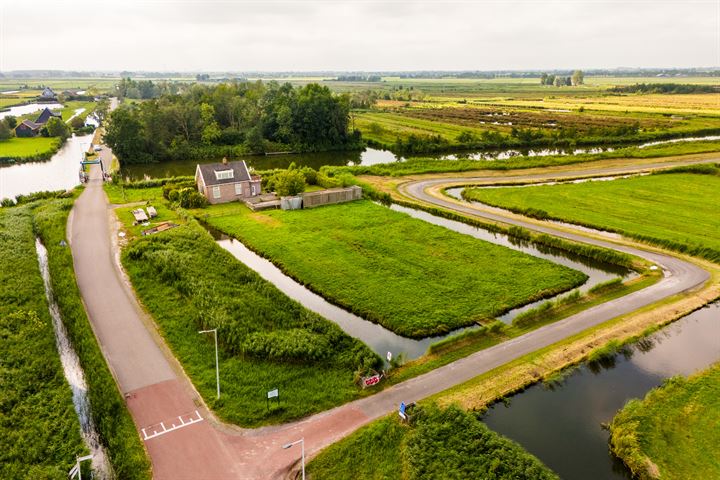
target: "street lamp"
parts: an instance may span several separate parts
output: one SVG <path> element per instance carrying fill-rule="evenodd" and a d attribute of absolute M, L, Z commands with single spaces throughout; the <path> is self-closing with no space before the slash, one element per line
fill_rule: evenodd
<path fill-rule="evenodd" d="M 219 372 L 218 348 L 217 337 L 217 328 L 213 329 L 205 330 L 197 332 L 200 334 L 209 333 L 214 333 L 215 347 L 216 372 L 217 396 L 218 400 L 220 397 Z"/>
<path fill-rule="evenodd" d="M 289 443 L 282 446 L 283 449 L 287 449 L 299 443 L 301 445 L 302 473 L 302 480 L 305 480 L 305 465 L 304 444 L 304 437 L 294 442 Z"/>

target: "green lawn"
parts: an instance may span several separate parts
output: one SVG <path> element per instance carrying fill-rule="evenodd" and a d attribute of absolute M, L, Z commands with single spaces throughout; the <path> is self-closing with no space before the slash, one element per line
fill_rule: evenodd
<path fill-rule="evenodd" d="M 653 390 L 642 400 L 631 400 L 614 418 L 611 425 L 611 447 L 640 479 L 660 478 L 664 480 L 705 479 L 720 478 L 720 364 L 716 364 L 707 370 L 688 378 L 678 377 L 668 380 L 661 386 Z"/>
<path fill-rule="evenodd" d="M 531 479 L 535 480 L 558 479 L 556 475 L 516 443 L 492 431 L 472 413 L 465 412 L 455 407 L 441 409 L 432 405 L 416 407 L 411 425 L 403 424 L 396 415 L 380 419 L 363 428 L 321 452 L 308 466 L 308 472 L 313 480 L 377 479 L 389 480 L 452 479 L 462 480 L 469 479 L 498 480 Z"/>
<path fill-rule="evenodd" d="M 356 374 L 380 365 L 380 359 L 362 343 L 348 336 L 333 323 L 307 310 L 287 297 L 223 249 L 200 227 L 192 223 L 165 232 L 133 241 L 123 250 L 122 261 L 142 302 L 153 316 L 168 343 L 206 402 L 224 420 L 245 426 L 284 422 L 328 409 L 357 398 L 364 393 L 355 384 Z M 198 330 L 217 328 L 220 348 L 220 377 L 222 397 L 216 400 L 215 360 L 212 336 L 199 336 Z M 266 406 L 266 392 L 275 388 L 280 389 L 280 403 Z"/>
<path fill-rule="evenodd" d="M 75 457 L 87 453 L 81 438 L 79 422 L 73 406 L 71 391 L 64 377 L 58 354 L 35 249 L 32 212 L 29 207 L 0 208 L 0 335 L 0 478 L 7 479 L 33 478 L 54 479 L 66 478 L 67 472 L 75 462 Z"/>
<path fill-rule="evenodd" d="M 307 210 L 252 213 L 244 206 L 229 204 L 199 210 L 195 213 L 213 226 L 241 240 L 302 283 L 339 305 L 404 336 L 421 337 L 442 333 L 494 317 L 514 307 L 572 288 L 586 280 L 584 274 L 510 249 L 486 242 L 433 225 L 368 201 L 359 201 Z"/>
<path fill-rule="evenodd" d="M 601 229 L 616 231 L 629 236 L 716 261 L 720 261 L 720 176 L 717 168 L 708 167 L 709 174 L 691 173 L 675 173 L 604 181 L 530 187 L 516 187 L 466 190 L 466 198 L 501 207 L 540 218 L 551 218 Z"/>
<path fill-rule="evenodd" d="M 45 137 L 23 138 L 13 137 L 9 139 L 0 141 L 0 160 L 7 158 L 21 159 L 27 157 L 37 157 L 56 152 L 59 147 L 60 142 L 58 138 Z"/>

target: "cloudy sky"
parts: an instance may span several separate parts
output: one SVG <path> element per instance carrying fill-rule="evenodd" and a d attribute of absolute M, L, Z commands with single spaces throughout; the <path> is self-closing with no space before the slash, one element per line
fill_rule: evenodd
<path fill-rule="evenodd" d="M 433 70 L 460 70 L 638 67 L 720 66 L 720 0 L 567 0 L 563 1 L 411 0 L 256 0 L 93 0 L 0 0 L 0 70 L 37 69 L 196 71 Z"/>

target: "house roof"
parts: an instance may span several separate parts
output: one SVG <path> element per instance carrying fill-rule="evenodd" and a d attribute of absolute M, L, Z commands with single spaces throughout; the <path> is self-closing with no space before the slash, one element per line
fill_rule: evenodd
<path fill-rule="evenodd" d="M 41 124 L 45 124 L 50 118 L 55 117 L 62 118 L 62 117 L 61 113 L 55 113 L 46 107 L 37 118 L 34 123 Z"/>
<path fill-rule="evenodd" d="M 42 125 L 41 125 L 29 120 L 24 120 L 18 125 L 17 125 L 16 129 L 20 127 L 21 126 L 25 126 L 33 130 L 35 130 L 39 129 Z"/>
<path fill-rule="evenodd" d="M 225 163 L 197 164 L 197 170 L 203 179 L 203 183 L 207 186 L 237 183 L 243 181 L 247 181 L 252 180 L 244 160 Z M 218 179 L 215 172 L 222 172 L 232 170 L 232 178 L 226 178 Z"/>

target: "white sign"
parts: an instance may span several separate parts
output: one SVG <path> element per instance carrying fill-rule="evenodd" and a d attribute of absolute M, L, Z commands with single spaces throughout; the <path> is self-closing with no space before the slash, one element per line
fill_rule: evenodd
<path fill-rule="evenodd" d="M 392 352 L 388 351 L 386 357 L 388 362 L 390 363 L 392 360 Z"/>
<path fill-rule="evenodd" d="M 267 396 L 268 399 L 278 397 L 279 395 L 279 390 L 277 389 L 273 389 L 275 390 L 268 391 Z"/>

